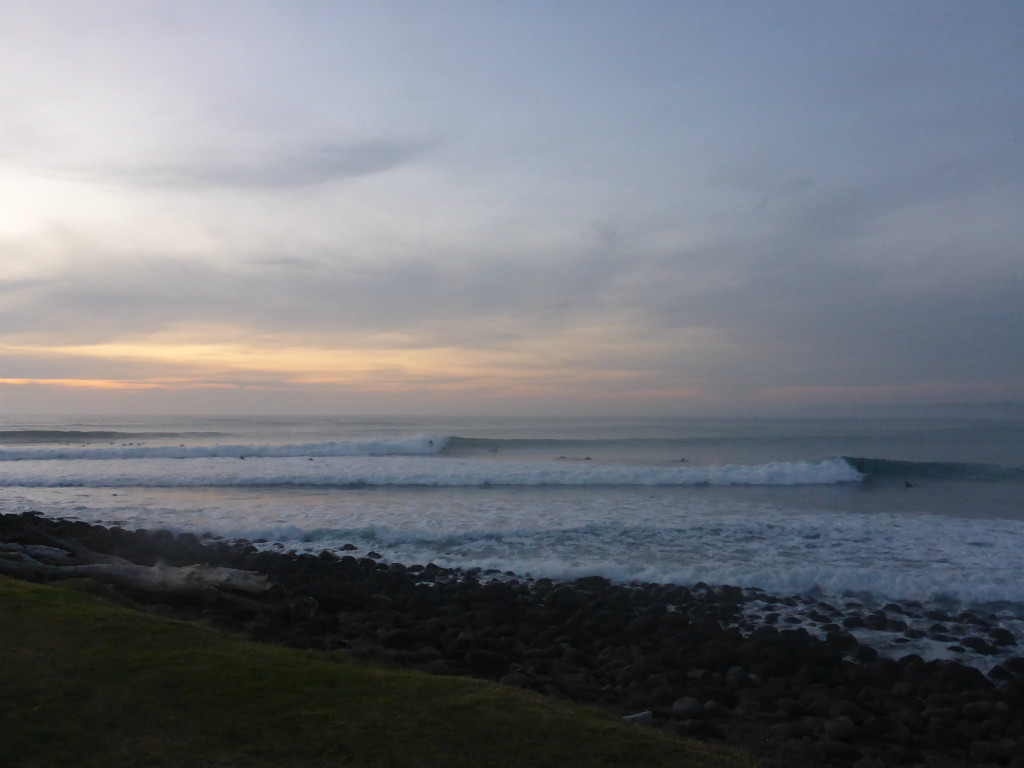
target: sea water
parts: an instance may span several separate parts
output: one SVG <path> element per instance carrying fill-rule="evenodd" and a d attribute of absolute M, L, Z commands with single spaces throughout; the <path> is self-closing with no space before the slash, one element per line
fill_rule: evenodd
<path fill-rule="evenodd" d="M 526 576 L 562 579 L 597 574 L 618 581 L 727 584 L 760 588 L 777 595 L 814 595 L 824 600 L 915 601 L 952 610 L 972 608 L 1001 612 L 1012 626 L 1024 613 L 1024 420 L 1009 418 L 720 419 L 284 418 L 176 418 L 138 419 L 27 419 L 3 422 L 0 431 L 0 511 L 42 514 L 122 527 L 158 529 L 256 541 L 260 547 L 307 552 L 338 551 L 346 545 L 381 554 L 386 561 L 490 569 Z"/>

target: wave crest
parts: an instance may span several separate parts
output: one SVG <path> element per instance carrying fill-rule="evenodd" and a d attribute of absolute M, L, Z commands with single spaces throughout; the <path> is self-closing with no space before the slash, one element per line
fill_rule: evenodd
<path fill-rule="evenodd" d="M 174 459 L 231 458 L 353 457 L 364 456 L 424 455 L 435 454 L 443 450 L 448 438 L 444 436 L 424 435 L 404 438 L 321 442 L 317 443 L 274 445 L 250 445 L 150 446 L 131 445 L 116 447 L 78 447 L 35 449 L 0 449 L 0 461 L 49 460 L 73 461 L 78 460 Z"/>
<path fill-rule="evenodd" d="M 198 461 L 160 461 L 134 462 L 129 474 L 121 463 L 71 462 L 58 476 L 37 464 L 28 466 L 12 464 L 0 467 L 0 483 L 11 486 L 170 487 L 281 486 L 310 486 L 352 488 L 379 487 L 597 486 L 631 486 L 766 485 L 789 486 L 831 484 L 857 481 L 862 477 L 842 458 L 815 462 L 780 462 L 758 465 L 664 466 L 660 467 L 573 462 L 508 462 L 415 456 L 327 455 L 312 461 L 309 453 L 261 462 L 259 453 L 248 453 L 254 461 L 226 461 L 220 456 Z M 439 449 L 437 441 L 431 446 L 428 439 L 427 448 Z"/>

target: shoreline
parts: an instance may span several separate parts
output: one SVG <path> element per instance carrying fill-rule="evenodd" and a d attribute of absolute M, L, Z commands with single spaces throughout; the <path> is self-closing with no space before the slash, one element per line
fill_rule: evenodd
<path fill-rule="evenodd" d="M 854 635 L 860 618 L 854 608 L 805 604 L 752 589 L 709 585 L 616 584 L 597 576 L 562 582 L 423 565 L 388 564 L 374 557 L 324 552 L 317 555 L 261 551 L 248 542 L 206 541 L 162 531 L 130 531 L 29 514 L 0 516 L 0 542 L 31 544 L 34 530 L 148 566 L 160 561 L 175 566 L 199 563 L 258 571 L 274 586 L 263 595 L 237 595 L 221 590 L 170 599 L 121 592 L 124 597 L 176 618 L 200 621 L 259 640 L 321 650 L 340 650 L 433 673 L 483 677 L 599 708 L 684 735 L 743 747 L 771 764 L 786 765 L 1024 765 L 1024 658 L 1013 655 L 1012 637 L 987 635 L 983 625 L 957 616 L 978 641 L 1000 651 L 1000 661 L 988 673 L 954 660 L 927 661 L 914 653 L 890 660 Z M 912 605 L 867 614 L 879 632 L 907 632 Z M 822 638 L 786 620 L 788 610 L 812 614 Z"/>

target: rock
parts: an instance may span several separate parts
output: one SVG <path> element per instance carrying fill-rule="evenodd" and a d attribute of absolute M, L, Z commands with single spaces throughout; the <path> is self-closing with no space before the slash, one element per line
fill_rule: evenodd
<path fill-rule="evenodd" d="M 965 703 L 962 709 L 963 716 L 970 721 L 980 722 L 989 719 L 995 714 L 996 710 L 995 706 L 991 701 L 985 700 L 977 701 Z"/>
<path fill-rule="evenodd" d="M 888 619 L 884 614 L 875 612 L 869 615 L 863 619 L 863 626 L 868 629 L 877 631 L 886 630 L 888 627 Z"/>
<path fill-rule="evenodd" d="M 959 718 L 961 714 L 961 707 L 955 706 L 940 706 L 928 707 L 921 712 L 921 716 L 926 720 L 939 720 L 945 723 L 955 723 Z"/>
<path fill-rule="evenodd" d="M 378 593 L 376 593 L 369 596 L 368 601 L 368 607 L 372 610 L 393 610 L 395 607 L 394 601 L 389 595 Z"/>
<path fill-rule="evenodd" d="M 671 706 L 671 711 L 673 715 L 684 718 L 691 718 L 691 719 L 703 717 L 705 713 L 705 708 L 702 702 L 695 698 L 691 697 L 680 697 L 673 702 Z"/>
<path fill-rule="evenodd" d="M 395 629 L 388 631 L 382 632 L 379 637 L 381 644 L 388 648 L 403 650 L 407 650 L 419 644 L 420 638 L 414 633 L 405 629 Z"/>
<path fill-rule="evenodd" d="M 1007 764 L 1021 753 L 1014 740 L 1008 738 L 994 741 L 977 741 L 970 746 L 969 754 L 972 764 L 978 765 L 988 763 Z"/>
<path fill-rule="evenodd" d="M 826 692 L 819 689 L 807 689 L 797 702 L 799 711 L 805 715 L 823 719 L 829 716 L 832 708 L 832 704 L 829 697 Z"/>
<path fill-rule="evenodd" d="M 996 648 L 982 638 L 975 636 L 969 636 L 961 640 L 961 644 L 965 647 L 977 653 L 985 655 L 994 655 L 998 652 Z"/>
<path fill-rule="evenodd" d="M 963 612 L 956 617 L 956 621 L 962 624 L 968 624 L 980 627 L 986 627 L 991 626 L 985 621 L 976 616 L 972 613 L 968 612 Z"/>
<path fill-rule="evenodd" d="M 829 739 L 836 741 L 842 741 L 846 742 L 854 740 L 857 734 L 858 730 L 851 718 L 844 716 L 826 720 L 823 725 L 824 732 Z"/>
<path fill-rule="evenodd" d="M 807 716 L 805 715 L 797 720 L 794 724 L 794 735 L 798 737 L 816 737 L 824 732 L 824 718 L 813 716 Z"/>
<path fill-rule="evenodd" d="M 878 651 L 870 646 L 864 645 L 859 645 L 854 651 L 854 658 L 862 663 L 869 663 L 875 661 L 878 657 Z"/>
<path fill-rule="evenodd" d="M 851 652 L 855 650 L 859 644 L 855 637 L 849 632 L 835 630 L 827 633 L 826 642 L 841 652 Z"/>
<path fill-rule="evenodd" d="M 287 607 L 290 620 L 295 622 L 311 620 L 316 616 L 319 610 L 319 604 L 317 600 L 311 597 L 302 597 L 294 599 L 289 602 Z"/>
<path fill-rule="evenodd" d="M 1007 670 L 1006 667 L 1001 664 L 997 664 L 989 671 L 989 675 L 993 680 L 1004 681 L 1015 679 L 1016 676 Z"/>
<path fill-rule="evenodd" d="M 1008 630 L 1004 628 L 998 627 L 989 630 L 987 634 L 991 638 L 993 643 L 998 646 L 1016 646 L 1017 642 L 1015 636 Z"/>
<path fill-rule="evenodd" d="M 734 714 L 732 708 L 714 699 L 704 702 L 704 708 L 706 716 L 713 718 L 723 718 L 730 717 Z"/>
<path fill-rule="evenodd" d="M 818 742 L 815 747 L 816 753 L 826 760 L 840 760 L 848 764 L 861 758 L 862 754 L 859 750 L 850 744 L 843 742 L 826 739 Z"/>
<path fill-rule="evenodd" d="M 844 718 L 848 719 L 855 724 L 861 724 L 871 716 L 869 712 L 854 702 L 848 699 L 840 699 L 833 702 L 828 715 L 833 718 Z"/>

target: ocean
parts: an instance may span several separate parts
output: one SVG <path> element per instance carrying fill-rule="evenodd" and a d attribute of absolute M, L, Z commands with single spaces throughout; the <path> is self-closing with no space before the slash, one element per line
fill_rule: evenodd
<path fill-rule="evenodd" d="M 873 606 L 902 601 L 1000 616 L 1024 644 L 1024 420 L 1011 418 L 655 419 L 503 418 L 169 417 L 165 418 L 41 418 L 0 421 L 0 509 L 134 528 L 162 529 L 256 542 L 259 547 L 315 553 L 349 546 L 392 562 L 493 570 L 523 577 L 565 579 L 599 574 L 612 580 L 757 587 L 776 595 L 803 595 L 840 604 L 854 599 Z"/>

